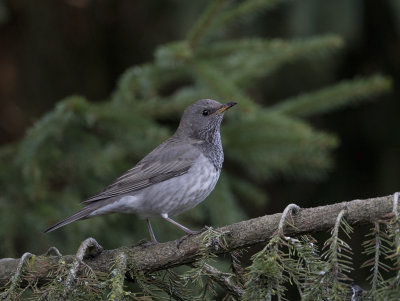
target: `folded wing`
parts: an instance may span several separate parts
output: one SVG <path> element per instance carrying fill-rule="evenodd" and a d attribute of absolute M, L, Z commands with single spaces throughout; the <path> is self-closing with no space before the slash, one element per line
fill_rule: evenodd
<path fill-rule="evenodd" d="M 190 147 L 190 144 L 172 143 L 170 141 L 167 152 L 160 150 L 164 147 L 165 143 L 162 144 L 142 160 L 135 166 L 129 170 L 100 193 L 87 199 L 82 203 L 90 203 L 110 198 L 132 193 L 155 184 L 187 173 L 201 153 L 197 148 Z M 159 148 L 160 152 L 157 151 Z"/>

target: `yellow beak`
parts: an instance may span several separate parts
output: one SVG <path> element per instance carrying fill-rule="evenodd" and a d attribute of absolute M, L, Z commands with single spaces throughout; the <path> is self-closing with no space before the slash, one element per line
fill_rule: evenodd
<path fill-rule="evenodd" d="M 220 114 L 224 112 L 230 108 L 237 104 L 237 102 L 231 102 L 224 104 L 216 111 L 215 110 L 215 114 Z"/>

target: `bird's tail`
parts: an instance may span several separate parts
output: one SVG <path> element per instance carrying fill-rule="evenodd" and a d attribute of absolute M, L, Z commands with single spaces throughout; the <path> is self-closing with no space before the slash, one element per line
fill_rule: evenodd
<path fill-rule="evenodd" d="M 93 210 L 92 206 L 87 206 L 83 208 L 70 216 L 69 216 L 53 225 L 45 230 L 44 229 L 44 233 L 47 233 L 55 230 L 66 225 L 75 221 L 87 218 L 90 213 L 94 211 Z"/>

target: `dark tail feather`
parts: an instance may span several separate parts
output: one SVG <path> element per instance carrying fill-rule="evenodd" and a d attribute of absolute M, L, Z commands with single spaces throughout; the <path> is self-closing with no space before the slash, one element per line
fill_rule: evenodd
<path fill-rule="evenodd" d="M 70 216 L 58 222 L 52 226 L 43 231 L 45 232 L 43 233 L 47 233 L 55 230 L 66 225 L 75 221 L 87 218 L 88 215 L 96 209 L 91 206 L 87 206 L 83 208 Z"/>

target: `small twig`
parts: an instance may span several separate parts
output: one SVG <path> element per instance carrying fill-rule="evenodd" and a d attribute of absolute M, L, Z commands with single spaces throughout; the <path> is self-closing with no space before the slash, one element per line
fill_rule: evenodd
<path fill-rule="evenodd" d="M 75 281 L 77 272 L 79 269 L 79 265 L 83 262 L 83 258 L 87 255 L 93 255 L 101 253 L 103 249 L 97 242 L 94 238 L 88 238 L 82 242 L 76 254 L 75 260 L 73 262 L 68 275 L 64 283 L 65 288 L 63 296 L 65 300 L 71 291 L 73 287 L 73 282 Z"/>
<path fill-rule="evenodd" d="M 348 210 L 345 206 L 340 212 L 336 218 L 335 224 L 331 232 L 331 236 L 324 244 L 323 248 L 329 248 L 322 254 L 322 258 L 328 258 L 330 269 L 334 276 L 333 283 L 333 290 L 335 290 L 335 287 L 342 285 L 343 280 L 351 280 L 346 273 L 350 273 L 352 269 L 346 263 L 350 263 L 342 253 L 345 252 L 350 253 L 351 249 L 349 245 L 339 238 L 340 228 L 348 236 L 352 230 L 343 217 L 348 214 Z"/>
<path fill-rule="evenodd" d="M 290 237 L 286 237 L 284 234 L 284 228 L 286 220 L 289 214 L 293 211 L 297 211 L 301 208 L 295 204 L 289 204 L 284 210 L 280 218 L 278 226 L 278 230 L 276 234 L 275 233 L 275 238 L 279 239 L 274 239 L 269 242 L 264 249 L 265 250 L 269 249 L 270 250 L 277 253 L 279 252 L 279 247 L 280 245 L 279 238 L 285 239 L 283 240 L 289 241 L 293 239 Z M 268 283 L 266 300 L 272 300 L 272 296 L 275 295 L 274 290 L 274 285 L 271 284 L 273 283 Z M 278 301 L 282 300 L 281 299 L 281 294 L 279 293 L 277 294 L 276 294 Z M 280 276 L 281 278 L 282 270 L 279 271 Z M 300 292 L 300 295 L 302 295 L 302 292 Z"/>
<path fill-rule="evenodd" d="M 240 257 L 243 250 L 234 250 L 230 253 L 231 261 L 231 268 L 233 272 L 236 276 L 239 282 L 243 285 L 246 283 L 246 273 L 245 269 L 241 265 L 239 257 Z"/>
<path fill-rule="evenodd" d="M 108 297 L 108 300 L 119 301 L 117 300 L 122 300 L 124 297 L 124 287 L 123 289 L 124 284 L 125 274 L 127 269 L 127 265 L 128 257 L 125 252 L 122 251 L 116 255 L 116 263 L 114 268 L 111 272 L 111 291 Z"/>
<path fill-rule="evenodd" d="M 379 233 L 380 233 L 380 227 L 378 222 L 374 222 L 375 242 L 375 249 L 374 260 L 373 271 L 372 286 L 371 290 L 374 292 L 376 291 L 377 287 L 379 272 L 379 265 L 381 241 Z"/>
<path fill-rule="evenodd" d="M 37 300 L 38 301 L 47 300 L 47 297 L 49 293 L 49 291 L 47 291 L 43 293 Z"/>
<path fill-rule="evenodd" d="M 397 226 L 400 226 L 400 218 L 398 208 L 399 192 L 395 192 L 393 196 L 393 202 L 394 224 L 397 224 Z M 400 264 L 400 235 L 399 231 L 394 231 L 394 240 L 396 247 L 397 262 L 397 266 L 399 266 Z M 399 279 L 400 277 L 400 270 L 398 270 L 397 273 L 397 279 Z"/>
<path fill-rule="evenodd" d="M 283 230 L 285 223 L 287 217 L 289 213 L 290 213 L 293 211 L 297 212 L 300 208 L 298 205 L 294 204 L 289 204 L 285 209 L 283 213 L 279 222 L 278 230 L 278 234 L 282 237 L 284 237 L 284 230 Z"/>
<path fill-rule="evenodd" d="M 234 296 L 238 298 L 241 298 L 244 292 L 243 288 L 235 281 L 234 281 L 233 277 L 234 275 L 229 273 L 225 273 L 220 271 L 214 267 L 208 264 L 204 264 L 203 269 L 208 275 L 209 277 L 223 287 L 230 293 Z"/>
<path fill-rule="evenodd" d="M 347 209 L 342 209 L 339 213 L 336 219 L 335 225 L 334 226 L 331 232 L 333 239 L 331 245 L 336 247 L 337 245 L 338 238 L 339 234 L 340 227 L 344 214 L 345 216 L 346 210 Z"/>
<path fill-rule="evenodd" d="M 53 246 L 49 248 L 44 255 L 47 256 L 49 256 L 51 252 L 54 252 L 58 257 L 62 257 L 62 255 L 60 251 L 54 246 Z"/>
<path fill-rule="evenodd" d="M 227 248 L 225 237 L 230 232 L 228 231 L 222 231 L 219 229 L 215 229 L 211 227 L 206 227 L 206 229 L 201 235 L 203 242 L 203 252 L 207 252 L 216 253 L 220 251 L 222 249 L 226 250 Z"/>
<path fill-rule="evenodd" d="M 0 295 L 1 299 L 5 299 L 16 290 L 22 274 L 23 266 L 26 260 L 32 257 L 33 256 L 31 253 L 27 252 L 23 254 L 21 258 L 14 274 L 11 279 L 11 284 L 9 289 Z"/>
<path fill-rule="evenodd" d="M 400 192 L 395 192 L 393 196 L 393 213 L 394 213 L 396 218 L 399 219 L 398 205 L 399 193 Z"/>

